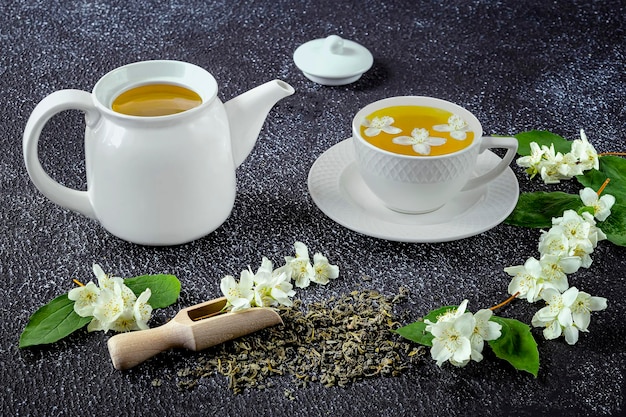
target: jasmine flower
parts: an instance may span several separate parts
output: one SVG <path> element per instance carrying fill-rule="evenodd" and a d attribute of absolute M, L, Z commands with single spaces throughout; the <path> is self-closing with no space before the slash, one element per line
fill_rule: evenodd
<path fill-rule="evenodd" d="M 452 114 L 448 119 L 448 124 L 434 125 L 433 129 L 440 132 L 450 132 L 451 137 L 457 140 L 465 140 L 467 136 L 466 133 L 469 129 L 469 127 L 464 119 L 460 115 Z"/>
<path fill-rule="evenodd" d="M 410 145 L 416 153 L 423 155 L 429 155 L 431 152 L 431 146 L 440 146 L 446 143 L 446 139 L 437 137 L 432 137 L 427 129 L 421 128 L 416 128 L 411 132 L 411 136 L 400 136 L 392 139 L 393 143 L 401 145 Z"/>
<path fill-rule="evenodd" d="M 324 285 L 328 283 L 330 279 L 336 279 L 339 275 L 339 270 L 338 266 L 330 264 L 327 258 L 320 253 L 315 253 L 313 260 L 313 269 L 314 273 L 310 280 L 313 282 Z"/>
<path fill-rule="evenodd" d="M 365 135 L 369 137 L 376 136 L 382 132 L 390 134 L 396 134 L 401 132 L 402 130 L 391 125 L 396 121 L 392 117 L 388 116 L 383 116 L 381 117 L 375 117 L 370 121 L 364 118 L 362 121 L 362 126 L 367 127 L 365 130 Z"/>
<path fill-rule="evenodd" d="M 601 197 L 592 189 L 587 187 L 579 191 L 580 198 L 585 206 L 592 207 L 594 211 L 594 217 L 600 221 L 604 221 L 611 213 L 611 208 L 616 201 L 614 195 L 606 194 Z"/>

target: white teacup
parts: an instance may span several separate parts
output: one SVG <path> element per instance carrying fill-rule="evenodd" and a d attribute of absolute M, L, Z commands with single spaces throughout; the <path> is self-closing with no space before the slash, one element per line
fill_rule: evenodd
<path fill-rule="evenodd" d="M 496 178 L 507 168 L 516 154 L 518 143 L 515 138 L 505 137 L 484 137 L 481 125 L 477 118 L 467 110 L 455 104 L 436 98 L 417 96 L 399 96 L 385 99 L 369 104 L 356 114 L 352 123 L 353 139 L 358 167 L 363 180 L 375 195 L 389 208 L 395 211 L 413 214 L 427 213 L 438 209 L 450 201 L 461 192 L 482 186 Z M 370 143 L 361 132 L 364 122 L 373 112 L 396 106 L 420 106 L 440 109 L 459 117 L 466 125 L 458 131 L 464 131 L 469 137 L 473 132 L 473 138 L 468 146 L 460 150 L 441 155 L 425 155 L 417 152 L 407 155 L 385 150 Z M 507 152 L 502 160 L 494 167 L 482 175 L 476 176 L 474 172 L 479 154 L 490 148 L 506 148 Z M 438 126 L 413 126 L 417 128 L 426 128 L 433 137 L 431 149 L 437 146 L 441 141 L 440 136 L 453 141 L 458 139 L 451 138 L 454 128 L 450 129 Z M 396 141 L 411 146 L 408 139 L 412 132 L 406 130 L 399 132 L 392 127 L 386 129 L 388 138 L 405 137 Z"/>

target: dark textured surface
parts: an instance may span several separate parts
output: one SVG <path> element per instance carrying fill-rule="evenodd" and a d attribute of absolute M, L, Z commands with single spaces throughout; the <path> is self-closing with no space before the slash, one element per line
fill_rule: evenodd
<path fill-rule="evenodd" d="M 397 95 L 430 95 L 459 103 L 477 114 L 488 134 L 510 134 L 531 129 L 548 129 L 574 140 L 582 127 L 599 151 L 626 150 L 625 1 L 367 1 L 350 3 L 332 0 L 309 2 L 271 1 L 2 1 L 0 8 L 0 88 L 3 113 L 0 122 L 0 382 L 0 414 L 5 416 L 126 415 L 363 415 L 618 415 L 623 412 L 626 359 L 624 315 L 626 294 L 624 249 L 603 241 L 595 252 L 592 267 L 571 277 L 571 285 L 609 299 L 609 309 L 593 316 L 589 332 L 573 348 L 561 340 L 547 341 L 535 330 L 542 362 L 538 379 L 519 373 L 488 353 L 483 362 L 458 369 L 425 360 L 400 377 L 373 379 L 336 389 L 314 384 L 298 390 L 289 376 L 275 378 L 273 389 L 232 395 L 223 376 L 207 376 L 193 391 L 179 391 L 177 371 L 196 362 L 196 353 L 172 351 L 126 373 L 115 371 L 109 361 L 105 334 L 80 332 L 54 345 L 18 351 L 18 337 L 34 310 L 72 287 L 71 278 L 89 279 L 92 262 L 123 276 L 156 273 L 176 274 L 184 285 L 179 304 L 157 312 L 151 324 L 159 325 L 181 308 L 219 295 L 219 278 L 259 264 L 263 255 L 277 262 L 291 253 L 294 240 L 303 240 L 312 251 L 321 251 L 342 268 L 342 277 L 330 286 L 298 292 L 304 302 L 350 291 L 359 285 L 392 294 L 403 284 L 412 291 L 405 306 L 415 318 L 433 308 L 469 298 L 472 311 L 504 300 L 509 279 L 501 270 L 535 255 L 538 231 L 502 225 L 475 237 L 442 244 L 399 244 L 359 235 L 333 223 L 318 210 L 308 194 L 306 179 L 311 164 L 327 149 L 350 135 L 350 118 L 361 106 L 381 98 Z M 252 154 L 237 171 L 239 191 L 231 217 L 210 236 L 180 247 L 156 248 L 136 246 L 114 238 L 92 221 L 52 205 L 30 183 L 22 161 L 21 136 L 26 120 L 37 102 L 53 91 L 65 88 L 90 89 L 103 74 L 118 66 L 143 59 L 176 59 L 196 63 L 211 72 L 220 84 L 220 98 L 227 99 L 275 77 L 293 84 L 297 94 L 280 102 L 269 117 Z M 356 84 L 331 89 L 306 80 L 292 62 L 292 52 L 303 42 L 335 33 L 371 49 L 375 66 Z M 69 186 L 85 189 L 81 114 L 68 110 L 48 123 L 41 141 L 41 158 L 51 176 Z M 501 314 L 528 322 L 538 307 L 517 301 Z M 544 188 L 514 168 L 523 191 Z M 286 398 L 284 389 L 292 390 L 294 399 Z M 373 281 L 361 282 L 363 273 Z"/>

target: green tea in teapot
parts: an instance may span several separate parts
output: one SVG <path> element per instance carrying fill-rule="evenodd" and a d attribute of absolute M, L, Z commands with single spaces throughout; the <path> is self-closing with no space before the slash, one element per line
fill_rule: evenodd
<path fill-rule="evenodd" d="M 115 98 L 111 106 L 114 111 L 126 115 L 150 117 L 170 115 L 186 111 L 202 104 L 202 99 L 196 92 L 178 85 L 160 83 L 162 84 L 148 84 L 132 88 L 122 93 Z"/>

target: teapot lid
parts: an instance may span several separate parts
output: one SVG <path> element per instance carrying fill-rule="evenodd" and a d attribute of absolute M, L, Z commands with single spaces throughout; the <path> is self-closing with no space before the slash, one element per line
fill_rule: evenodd
<path fill-rule="evenodd" d="M 307 78 L 319 84 L 332 86 L 349 84 L 358 80 L 364 72 L 370 69 L 373 63 L 373 56 L 366 48 L 355 42 L 343 39 L 336 35 L 331 35 L 325 38 L 316 39 L 302 44 L 295 50 L 293 58 L 296 65 L 304 74 Z"/>

